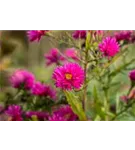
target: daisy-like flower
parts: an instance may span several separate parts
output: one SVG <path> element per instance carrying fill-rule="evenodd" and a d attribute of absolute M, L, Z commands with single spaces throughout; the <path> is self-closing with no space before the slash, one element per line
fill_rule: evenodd
<path fill-rule="evenodd" d="M 27 111 L 29 112 L 25 112 L 27 113 L 25 114 L 27 118 L 33 118 L 31 117 L 36 116 L 39 121 L 49 120 L 48 119 L 49 114 L 45 112 L 37 111 Z"/>
<path fill-rule="evenodd" d="M 64 61 L 65 60 L 63 56 L 61 56 L 58 49 L 56 48 L 52 48 L 49 53 L 50 54 L 45 54 L 46 64 L 48 65 L 55 64 L 59 64 L 60 61 Z"/>
<path fill-rule="evenodd" d="M 133 70 L 129 72 L 129 77 L 131 81 L 135 83 L 135 70 Z"/>
<path fill-rule="evenodd" d="M 99 47 L 100 51 L 104 54 L 103 55 L 109 58 L 110 57 L 114 57 L 119 51 L 119 45 L 115 38 L 113 37 L 107 37 L 104 39 L 103 40 L 99 45 Z"/>
<path fill-rule="evenodd" d="M 13 105 L 9 106 L 5 113 L 9 116 L 9 121 L 22 121 L 23 120 L 22 115 L 21 107 L 18 105 Z"/>
<path fill-rule="evenodd" d="M 87 31 L 85 30 L 77 30 L 73 32 L 72 37 L 75 39 L 80 39 L 78 38 L 82 39 L 85 39 L 86 37 L 86 35 Z"/>
<path fill-rule="evenodd" d="M 27 33 L 28 37 L 31 42 L 35 41 L 39 42 L 42 36 L 46 36 L 44 35 L 50 30 L 31 30 L 27 31 Z"/>
<path fill-rule="evenodd" d="M 68 48 L 67 50 L 66 48 L 65 54 L 68 58 L 72 58 L 74 60 L 78 60 L 78 51 L 73 48 Z"/>
<path fill-rule="evenodd" d="M 35 82 L 31 90 L 32 94 L 38 96 L 43 96 L 53 98 L 51 99 L 56 99 L 56 91 L 51 88 L 50 86 L 43 84 L 39 82 Z"/>
<path fill-rule="evenodd" d="M 53 78 L 55 82 L 56 87 L 58 87 L 65 90 L 72 90 L 73 88 L 78 89 L 80 89 L 82 85 L 84 82 L 84 80 L 85 76 L 84 71 L 80 65 L 76 63 L 67 63 L 62 66 L 60 66 L 56 67 L 56 68 L 53 73 Z"/>
<path fill-rule="evenodd" d="M 31 89 L 34 83 L 35 77 L 34 79 L 34 75 L 26 70 L 18 70 L 14 72 L 11 76 L 9 80 L 12 86 L 12 87 L 17 88 L 22 88 L 22 87 L 26 89 Z"/>
<path fill-rule="evenodd" d="M 49 117 L 49 121 L 74 121 L 78 119 L 76 118 L 78 118 L 76 114 L 74 114 L 74 113 L 69 105 L 65 105 L 63 106 L 62 106 L 57 110 L 53 112 L 52 116 Z"/>

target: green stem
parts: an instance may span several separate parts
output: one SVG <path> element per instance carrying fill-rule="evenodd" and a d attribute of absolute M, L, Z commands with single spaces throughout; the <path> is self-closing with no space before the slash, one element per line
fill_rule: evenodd
<path fill-rule="evenodd" d="M 17 98 L 21 96 L 23 94 L 23 90 L 19 90 L 14 97 L 13 100 L 17 100 Z"/>
<path fill-rule="evenodd" d="M 84 87 L 83 100 L 83 106 L 84 112 L 86 110 L 85 106 L 87 99 L 87 74 L 88 60 L 88 50 L 86 50 L 85 53 L 85 59 L 84 57 L 85 61 L 84 68 L 85 76 Z"/>
<path fill-rule="evenodd" d="M 120 115 L 126 111 L 131 107 L 132 107 L 132 106 L 135 102 L 134 100 L 130 102 L 131 99 L 127 100 L 129 101 L 128 105 L 125 106 L 125 108 L 115 115 L 116 116 L 111 119 L 114 120 Z M 128 91 L 127 95 L 128 97 L 130 93 L 134 86 L 133 87 L 132 83 Z"/>
<path fill-rule="evenodd" d="M 105 119 L 107 122 L 109 119 L 108 113 L 110 109 L 108 95 L 108 89 L 106 89 L 104 90 L 105 96 L 105 101 L 104 105 L 106 114 Z"/>
<path fill-rule="evenodd" d="M 112 118 L 112 122 L 114 120 L 119 116 L 125 112 L 130 108 L 132 107 L 132 106 L 135 102 L 135 100 L 134 100 L 126 106 L 123 110 L 116 114 L 116 116 Z"/>

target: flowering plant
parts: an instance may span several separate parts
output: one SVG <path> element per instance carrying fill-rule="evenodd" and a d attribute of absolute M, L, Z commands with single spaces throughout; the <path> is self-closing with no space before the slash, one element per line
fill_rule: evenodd
<path fill-rule="evenodd" d="M 131 120 L 135 120 L 134 108 L 135 98 L 135 58 L 129 60 L 125 57 L 130 53 L 130 48 L 134 43 L 135 35 L 134 31 L 103 31 L 99 30 L 95 31 L 89 30 L 79 30 L 71 32 L 63 31 L 64 36 L 60 37 L 55 35 L 55 31 L 43 30 L 45 31 L 40 30 L 36 31 L 28 31 L 27 33 L 28 37 L 31 42 L 40 42 L 45 35 L 50 41 L 55 41 L 61 44 L 65 44 L 65 51 L 52 47 L 49 53 L 44 54 L 45 61 L 47 67 L 53 66 L 54 68 L 50 78 L 52 86 L 44 82 L 37 80 L 35 76 L 29 71 L 21 69 L 16 70 L 9 78 L 12 87 L 17 90 L 15 95 L 8 95 L 4 103 L 5 105 L 2 112 L 7 115 L 8 120 L 15 120 L 19 121 L 24 120 L 38 120 L 61 121 L 73 121 L 104 120 L 108 121 L 115 120 L 123 120 L 124 116 L 130 116 Z M 124 85 L 121 77 L 116 83 L 115 79 L 120 74 L 124 74 L 129 82 L 129 85 L 124 89 L 121 87 Z M 122 92 L 118 92 L 121 88 Z"/>

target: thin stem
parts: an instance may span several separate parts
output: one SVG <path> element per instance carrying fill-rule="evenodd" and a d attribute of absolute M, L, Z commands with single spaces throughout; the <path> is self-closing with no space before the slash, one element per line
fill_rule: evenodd
<path fill-rule="evenodd" d="M 23 90 L 19 90 L 13 98 L 13 100 L 15 100 L 23 94 Z"/>
<path fill-rule="evenodd" d="M 87 83 L 87 74 L 88 60 L 88 50 L 86 50 L 85 53 L 85 59 L 84 57 L 85 61 L 84 68 L 85 75 L 84 88 L 83 100 L 83 104 L 84 112 L 86 110 L 85 106 L 87 99 L 87 86 L 88 88 Z"/>
<path fill-rule="evenodd" d="M 112 122 L 114 120 L 123 113 L 127 111 L 128 109 L 132 107 L 132 106 L 135 102 L 135 100 L 134 100 L 126 106 L 123 110 L 116 114 L 116 116 L 112 118 Z"/>
<path fill-rule="evenodd" d="M 131 99 L 129 99 L 129 102 L 127 106 L 126 104 L 126 107 L 118 113 L 116 115 L 114 118 L 111 119 L 114 120 L 120 115 L 126 111 L 131 107 L 132 107 L 132 106 L 135 102 L 134 100 L 130 102 Z M 134 86 L 132 85 L 131 85 L 128 91 L 127 95 L 128 97 L 130 93 Z"/>

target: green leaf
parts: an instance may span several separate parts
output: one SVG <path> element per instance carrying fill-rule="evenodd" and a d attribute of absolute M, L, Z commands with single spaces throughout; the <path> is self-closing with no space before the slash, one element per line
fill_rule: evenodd
<path fill-rule="evenodd" d="M 102 109 L 101 104 L 99 100 L 98 93 L 96 87 L 97 86 L 94 86 L 93 93 L 94 101 L 96 113 L 102 118 L 104 119 L 105 115 L 105 113 Z"/>
<path fill-rule="evenodd" d="M 76 95 L 75 96 L 73 92 L 64 91 L 66 97 L 68 102 L 71 107 L 73 111 L 79 118 L 79 120 L 83 121 L 87 121 L 87 119 L 85 113 L 83 109 L 82 104 L 78 97 Z"/>

